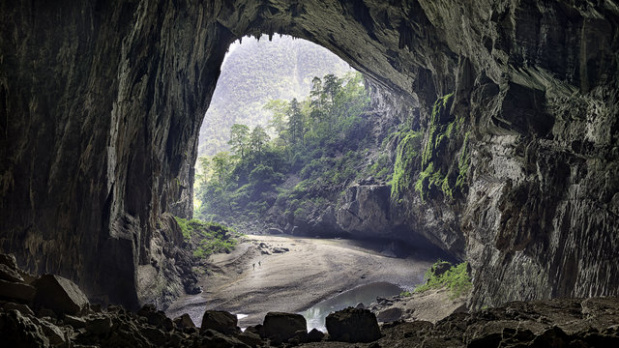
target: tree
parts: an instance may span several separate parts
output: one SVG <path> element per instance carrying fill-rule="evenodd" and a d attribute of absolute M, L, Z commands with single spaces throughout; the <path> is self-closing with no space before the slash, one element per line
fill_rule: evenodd
<path fill-rule="evenodd" d="M 213 174 L 215 178 L 220 185 L 225 186 L 230 177 L 233 167 L 233 163 L 228 152 L 220 152 L 215 155 L 212 159 Z"/>
<path fill-rule="evenodd" d="M 241 160 L 243 160 L 248 149 L 249 145 L 249 127 L 245 125 L 239 124 L 234 124 L 230 130 L 230 139 L 228 143 L 235 155 L 240 156 Z"/>
<path fill-rule="evenodd" d="M 279 99 L 274 100 L 270 100 L 263 108 L 266 110 L 271 111 L 272 115 L 271 119 L 269 122 L 268 128 L 272 129 L 275 134 L 276 138 L 275 139 L 279 146 L 285 146 L 288 135 L 288 117 L 287 113 L 289 108 L 289 102 Z"/>
<path fill-rule="evenodd" d="M 195 176 L 197 180 L 197 182 L 196 182 L 200 187 L 204 186 L 208 183 L 209 175 L 210 177 L 211 165 L 210 160 L 205 156 L 198 158 L 199 163 L 198 172 Z"/>
<path fill-rule="evenodd" d="M 295 97 L 290 103 L 290 106 L 288 110 L 288 133 L 290 137 L 290 144 L 294 145 L 298 144 L 301 139 L 303 139 L 304 133 L 304 117 L 300 109 L 299 103 Z"/>
<path fill-rule="evenodd" d="M 270 140 L 270 138 L 262 126 L 256 126 L 251 133 L 249 145 L 251 151 L 257 158 L 260 163 L 264 153 L 265 146 L 266 147 Z"/>
<path fill-rule="evenodd" d="M 329 74 L 324 76 L 324 80 L 322 92 L 324 94 L 324 98 L 332 105 L 335 103 L 336 95 L 340 92 L 342 85 L 342 80 L 338 78 L 333 74 Z"/>

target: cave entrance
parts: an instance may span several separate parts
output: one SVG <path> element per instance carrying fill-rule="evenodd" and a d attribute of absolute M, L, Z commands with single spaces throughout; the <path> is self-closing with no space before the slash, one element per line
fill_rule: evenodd
<path fill-rule="evenodd" d="M 309 146 L 309 142 L 319 140 L 328 141 L 325 131 L 329 126 L 334 127 L 347 120 L 331 117 L 334 113 L 348 110 L 334 110 L 334 98 L 348 97 L 348 102 L 359 102 L 350 98 L 352 92 L 359 93 L 363 85 L 362 77 L 345 62 L 325 48 L 302 39 L 295 39 L 290 36 L 275 36 L 269 40 L 246 37 L 233 43 L 224 60 L 220 77 L 200 131 L 194 193 L 194 217 L 204 220 L 220 222 L 240 228 L 247 232 L 260 227 L 249 227 L 249 231 L 238 223 L 242 220 L 249 225 L 256 225 L 253 220 L 261 220 L 267 208 L 273 205 L 273 198 L 281 193 L 283 181 L 287 181 L 287 189 L 297 181 L 297 175 L 307 164 L 309 158 L 302 152 L 323 150 L 318 146 Z M 331 125 L 323 122 L 330 117 Z M 346 95 L 344 88 L 352 91 Z M 355 83 L 357 90 L 350 90 Z"/>
<path fill-rule="evenodd" d="M 182 298 L 169 313 L 172 317 L 187 312 L 198 322 L 206 309 L 225 310 L 239 315 L 241 327 L 260 323 L 267 311 L 302 312 L 311 324 L 310 329 L 324 324 L 325 308 L 339 309 L 362 302 L 367 306 L 379 296 L 391 296 L 410 289 L 423 281 L 423 275 L 437 255 L 411 255 L 411 250 L 419 251 L 421 243 L 412 248 L 394 240 L 394 235 L 402 232 L 403 226 L 387 226 L 383 223 L 390 211 L 390 179 L 393 166 L 389 138 L 399 127 L 400 119 L 385 117 L 372 101 L 371 90 L 362 76 L 326 49 L 306 41 L 284 36 L 269 41 L 246 38 L 232 44 L 222 66 L 222 72 L 201 130 L 196 175 L 194 218 L 209 222 L 181 221 L 182 227 L 200 231 L 207 238 L 191 237 L 195 256 L 211 255 L 203 267 L 213 276 L 197 283 L 205 292 L 190 300 Z M 350 219 L 365 219 L 371 215 L 378 219 L 357 224 Z M 362 201 L 360 209 L 351 204 Z M 237 231 L 229 231 L 226 226 L 233 226 Z"/>

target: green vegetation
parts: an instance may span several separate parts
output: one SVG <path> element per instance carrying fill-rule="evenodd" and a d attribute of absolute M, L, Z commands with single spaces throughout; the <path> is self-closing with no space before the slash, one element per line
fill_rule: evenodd
<path fill-rule="evenodd" d="M 196 219 L 186 220 L 175 216 L 176 221 L 181 229 L 185 241 L 194 246 L 193 255 L 196 257 L 205 258 L 214 253 L 229 253 L 234 249 L 238 242 L 236 231 L 220 224 L 209 222 L 204 222 Z"/>
<path fill-rule="evenodd" d="M 288 101 L 295 97 L 300 98 L 309 94 L 314 76 L 323 76 L 330 73 L 340 76 L 349 71 L 349 66 L 333 53 L 324 48 L 304 40 L 275 36 L 272 41 L 265 39 L 243 38 L 242 44 L 235 43 L 226 58 L 217 86 L 200 132 L 199 147 L 199 156 L 212 156 L 219 152 L 226 151 L 236 152 L 228 146 L 229 134 L 221 130 L 228 130 L 234 124 L 246 125 L 250 130 L 259 125 L 266 129 L 272 112 L 262 107 L 272 99 L 280 99 Z M 269 136 L 274 136 L 278 132 L 269 132 Z"/>
<path fill-rule="evenodd" d="M 363 116 L 370 103 L 361 73 L 350 73 L 341 78 L 331 75 L 313 79 L 310 97 L 304 100 L 293 99 L 289 102 L 279 100 L 269 102 L 264 107 L 274 114 L 269 126 L 275 134 L 273 140 L 262 126 L 250 127 L 238 124 L 232 125 L 229 144 L 232 152 L 221 152 L 210 158 L 200 158 L 200 167 L 196 182 L 196 197 L 201 203 L 196 211 L 197 215 L 204 220 L 224 221 L 232 217 L 235 222 L 260 218 L 275 204 L 285 201 L 287 210 L 296 214 L 303 214 L 319 204 L 321 198 L 342 191 L 346 184 L 356 179 L 361 173 L 366 153 L 363 147 L 369 145 L 364 141 L 369 123 Z M 280 185 L 291 177 L 301 181 L 295 186 L 284 188 Z"/>
<path fill-rule="evenodd" d="M 414 168 L 419 160 L 419 154 L 417 150 L 421 148 L 422 132 L 409 130 L 399 134 L 402 138 L 399 142 L 396 153 L 396 160 L 394 165 L 393 176 L 391 183 L 391 194 L 392 198 L 398 198 L 402 190 L 412 186 L 413 179 L 412 177 Z"/>
<path fill-rule="evenodd" d="M 464 129 L 464 117 L 455 118 L 449 113 L 449 109 L 453 94 L 449 94 L 437 99 L 433 107 L 431 118 L 429 124 L 428 138 L 421 157 L 421 171 L 415 185 L 415 191 L 419 193 L 422 200 L 427 199 L 433 190 L 441 191 L 444 196 L 451 199 L 456 192 L 461 192 L 465 185 L 470 162 L 467 147 L 469 133 L 467 132 L 464 140 L 456 136 Z M 461 144 L 460 154 L 457 166 L 452 165 L 443 159 L 446 153 L 453 153 L 457 148 L 457 144 Z M 453 169 L 457 167 L 457 172 Z"/>
<path fill-rule="evenodd" d="M 445 267 L 446 262 L 438 260 L 425 274 L 426 283 L 415 288 L 414 293 L 420 293 L 432 289 L 447 288 L 451 293 L 451 298 L 455 298 L 464 295 L 472 289 L 472 283 L 467 271 L 467 262 L 464 262 L 450 268 L 442 273 L 437 274 L 436 270 Z"/>

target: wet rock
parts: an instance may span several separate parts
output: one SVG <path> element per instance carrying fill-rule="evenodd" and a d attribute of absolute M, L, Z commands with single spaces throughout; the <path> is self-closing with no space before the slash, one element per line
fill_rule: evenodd
<path fill-rule="evenodd" d="M 34 287 L 24 283 L 12 282 L 4 280 L 0 280 L 0 298 L 2 298 L 21 302 L 30 303 L 35 298 L 36 290 Z"/>
<path fill-rule="evenodd" d="M 292 338 L 297 337 L 303 333 L 307 334 L 307 324 L 305 319 L 302 315 L 289 313 L 277 312 L 269 312 L 265 317 L 263 324 L 263 337 L 278 342 L 286 342 Z"/>
<path fill-rule="evenodd" d="M 207 330 L 213 330 L 225 334 L 236 334 L 240 332 L 240 330 L 237 325 L 238 321 L 236 316 L 228 312 L 224 311 L 207 310 L 204 315 L 202 321 L 200 332 L 204 332 Z"/>
<path fill-rule="evenodd" d="M 182 330 L 187 329 L 192 329 L 196 328 L 195 324 L 194 323 L 189 315 L 185 313 L 178 317 L 173 320 L 174 324 L 174 326 L 178 329 Z"/>
<path fill-rule="evenodd" d="M 329 314 L 326 318 L 326 325 L 329 335 L 332 340 L 352 343 L 361 342 L 365 343 L 374 341 L 381 338 L 381 334 L 376 317 L 373 313 L 365 309 L 357 309 L 350 307 L 349 308 Z"/>
<path fill-rule="evenodd" d="M 89 303 L 88 299 L 77 285 L 71 281 L 63 277 L 48 274 L 42 276 L 32 284 L 36 287 L 36 295 L 34 299 L 35 307 L 42 308 L 47 308 L 52 310 L 59 315 L 62 314 L 77 315 L 85 313 L 89 308 Z"/>

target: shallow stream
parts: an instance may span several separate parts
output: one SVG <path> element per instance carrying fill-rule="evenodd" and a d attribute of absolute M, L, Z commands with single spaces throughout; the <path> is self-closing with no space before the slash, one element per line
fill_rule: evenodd
<path fill-rule="evenodd" d="M 351 307 L 356 307 L 360 302 L 365 306 L 369 306 L 372 302 L 376 302 L 376 297 L 388 297 L 400 294 L 404 290 L 395 284 L 385 282 L 378 282 L 360 286 L 355 288 L 341 293 L 329 299 L 320 302 L 300 313 L 307 321 L 308 331 L 315 328 L 326 333 L 325 318 L 332 312 Z"/>

